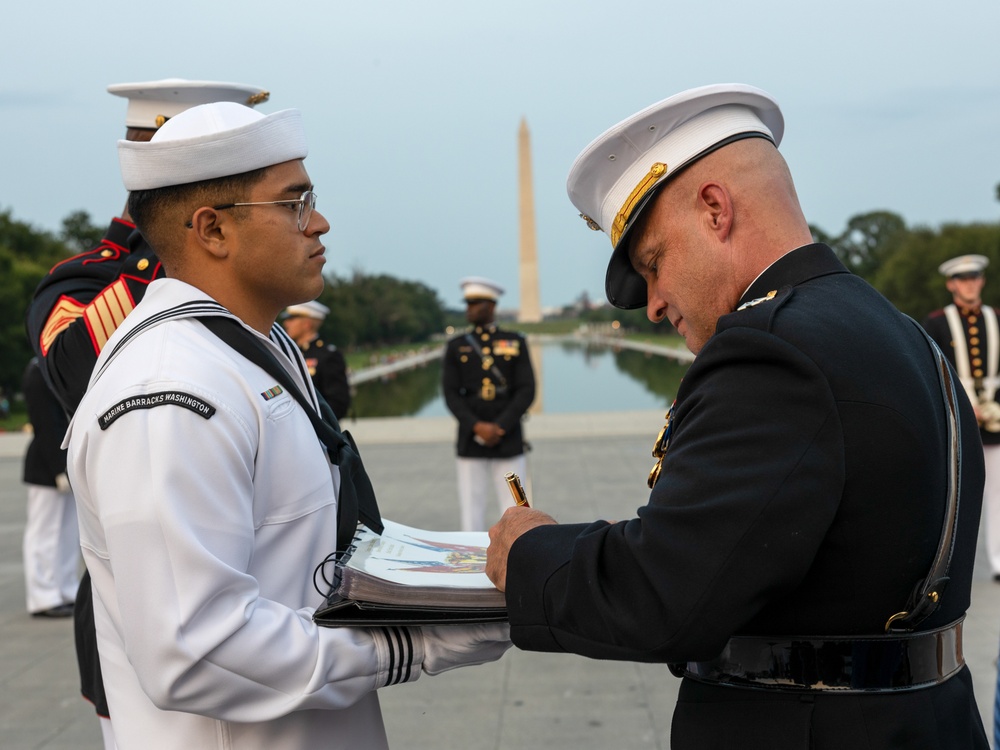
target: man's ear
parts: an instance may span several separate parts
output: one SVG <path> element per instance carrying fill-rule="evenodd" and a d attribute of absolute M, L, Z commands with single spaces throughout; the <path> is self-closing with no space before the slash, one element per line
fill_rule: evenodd
<path fill-rule="evenodd" d="M 228 215 L 206 206 L 196 210 L 190 221 L 189 231 L 199 246 L 212 255 L 219 259 L 227 257 L 229 250 L 227 243 L 232 231 L 232 218 Z"/>
<path fill-rule="evenodd" d="M 734 211 L 732 196 L 725 186 L 716 182 L 706 182 L 699 188 L 698 199 L 704 212 L 707 228 L 721 241 L 725 241 L 728 237 L 733 225 Z"/>

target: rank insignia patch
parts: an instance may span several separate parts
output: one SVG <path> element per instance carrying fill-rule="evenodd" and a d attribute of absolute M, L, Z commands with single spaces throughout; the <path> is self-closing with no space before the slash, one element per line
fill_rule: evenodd
<path fill-rule="evenodd" d="M 112 423 L 125 414 L 131 411 L 141 409 L 149 409 L 160 406 L 169 405 L 180 406 L 196 413 L 204 418 L 209 419 L 216 413 L 216 409 L 205 401 L 191 394 L 178 391 L 164 391 L 131 397 L 120 402 L 99 417 L 99 426 L 105 431 Z"/>
<path fill-rule="evenodd" d="M 85 306 L 68 297 L 63 296 L 52 309 L 40 336 L 40 344 L 43 357 L 47 354 L 49 348 L 58 335 L 84 314 Z"/>

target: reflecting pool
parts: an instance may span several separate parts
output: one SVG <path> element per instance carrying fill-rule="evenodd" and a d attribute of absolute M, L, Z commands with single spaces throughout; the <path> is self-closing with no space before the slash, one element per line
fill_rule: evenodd
<path fill-rule="evenodd" d="M 620 350 L 569 340 L 536 342 L 529 340 L 538 389 L 533 412 L 561 413 L 666 409 L 675 397 L 678 385 L 689 365 L 664 357 L 631 350 Z M 448 415 L 440 390 L 441 362 L 436 360 L 429 364 L 399 373 L 390 379 L 359 384 L 356 389 L 352 406 L 352 417 L 412 416 L 421 417 Z"/>

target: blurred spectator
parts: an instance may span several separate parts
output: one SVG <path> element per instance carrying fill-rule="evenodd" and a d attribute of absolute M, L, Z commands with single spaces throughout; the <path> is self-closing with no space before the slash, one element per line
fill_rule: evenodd
<path fill-rule="evenodd" d="M 27 448 L 24 461 L 23 480 L 28 487 L 27 520 L 24 534 L 23 551 L 27 607 L 32 616 L 43 618 L 63 618 L 72 616 L 79 581 L 78 570 L 80 558 L 79 536 L 75 502 L 66 474 L 67 452 L 60 447 L 69 422 L 61 405 L 44 380 L 37 358 L 32 358 L 23 375 L 23 391 L 29 418 L 34 434 Z"/>

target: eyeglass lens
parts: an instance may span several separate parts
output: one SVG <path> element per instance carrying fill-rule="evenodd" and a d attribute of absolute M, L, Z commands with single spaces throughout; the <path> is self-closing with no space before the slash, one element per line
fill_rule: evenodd
<path fill-rule="evenodd" d="M 308 226 L 311 215 L 316 204 L 316 194 L 311 191 L 307 191 L 301 196 L 299 206 L 297 224 L 299 231 L 305 231 Z"/>

